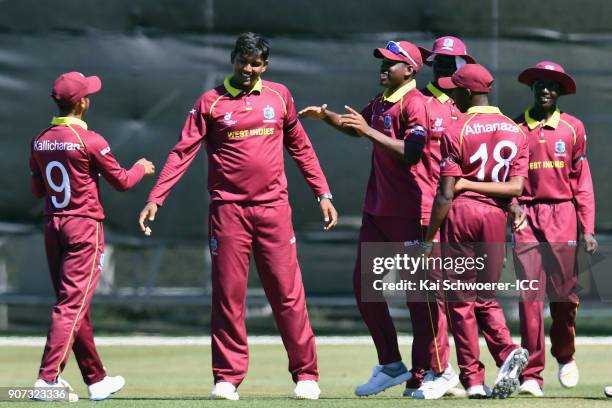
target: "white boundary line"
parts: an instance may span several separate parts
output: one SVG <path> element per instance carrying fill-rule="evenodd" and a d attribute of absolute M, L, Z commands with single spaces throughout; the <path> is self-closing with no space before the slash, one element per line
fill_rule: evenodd
<path fill-rule="evenodd" d="M 128 337 L 108 336 L 96 337 L 95 342 L 97 346 L 210 346 L 211 341 L 209 336 L 174 337 L 154 336 L 132 336 Z M 374 345 L 369 336 L 318 336 L 316 340 L 318 345 Z M 0 337 L 0 347 L 44 347 L 46 337 Z M 594 337 L 578 336 L 575 343 L 580 346 L 593 345 L 612 345 L 612 337 Z M 250 345 L 283 345 L 279 336 L 250 336 L 248 340 Z M 408 345 L 412 343 L 412 336 L 399 336 L 399 345 Z M 512 337 L 515 343 L 520 344 L 520 338 Z M 485 346 L 484 340 L 480 338 L 480 345 Z M 545 341 L 550 345 L 548 336 Z M 452 335 L 450 341 L 453 346 Z"/>

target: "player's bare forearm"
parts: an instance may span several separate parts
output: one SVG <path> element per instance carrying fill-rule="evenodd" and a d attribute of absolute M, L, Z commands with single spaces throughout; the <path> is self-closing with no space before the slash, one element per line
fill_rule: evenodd
<path fill-rule="evenodd" d="M 454 193 L 459 193 L 465 191 L 470 191 L 479 193 L 490 197 L 507 198 L 518 197 L 522 194 L 524 185 L 524 177 L 520 176 L 514 176 L 505 182 L 478 182 L 465 179 L 462 178 L 458 180 L 454 188 Z"/>
<path fill-rule="evenodd" d="M 438 191 L 433 203 L 431 216 L 424 242 L 433 242 L 437 232 L 446 218 L 451 207 L 453 198 L 453 187 L 455 183 L 455 177 L 447 176 L 441 176 Z"/>
<path fill-rule="evenodd" d="M 404 142 L 402 141 L 391 138 L 378 131 L 370 126 L 361 114 L 349 106 L 345 106 L 345 107 L 349 113 L 340 116 L 342 126 L 353 129 L 356 133 L 369 139 L 374 143 L 378 145 L 391 154 L 401 160 L 405 161 L 404 152 Z"/>
<path fill-rule="evenodd" d="M 364 134 L 364 136 L 390 153 L 398 159 L 405 160 L 404 149 L 404 141 L 391 138 L 383 134 L 372 128 L 368 128 Z"/>

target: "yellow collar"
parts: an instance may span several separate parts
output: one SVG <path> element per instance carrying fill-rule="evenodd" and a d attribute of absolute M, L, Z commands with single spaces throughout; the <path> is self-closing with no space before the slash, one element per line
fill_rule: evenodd
<path fill-rule="evenodd" d="M 444 104 L 450 100 L 450 97 L 445 93 L 436 87 L 433 83 L 434 82 L 431 82 L 427 84 L 426 89 L 440 102 Z"/>
<path fill-rule="evenodd" d="M 226 77 L 223 84 L 226 90 L 234 97 L 238 96 L 243 90 L 236 88 L 231 85 L 230 80 L 233 76 L 231 74 L 227 76 Z M 259 77 L 254 85 L 250 91 L 245 93 L 249 94 L 255 91 L 261 93 L 262 87 L 263 86 L 261 78 Z"/>
<path fill-rule="evenodd" d="M 393 93 L 389 94 L 389 90 L 387 90 L 383 93 L 382 100 L 386 102 L 397 103 L 404 96 L 409 92 L 416 87 L 416 83 L 415 79 L 410 81 L 394 91 Z"/>
<path fill-rule="evenodd" d="M 492 106 L 473 106 L 468 109 L 466 113 L 469 114 L 475 113 L 486 114 L 501 114 L 501 112 L 498 107 Z"/>
<path fill-rule="evenodd" d="M 543 126 L 547 126 L 556 129 L 560 121 L 560 111 L 558 107 L 551 117 L 547 121 L 543 122 L 538 121 L 534 119 L 530 116 L 530 110 L 534 107 L 530 107 L 524 112 L 525 121 L 530 130 L 532 130 L 541 124 Z"/>
<path fill-rule="evenodd" d="M 86 130 L 88 129 L 87 123 L 82 120 L 79 119 L 74 117 L 53 117 L 51 123 L 53 125 L 58 126 L 62 126 L 77 125 Z"/>

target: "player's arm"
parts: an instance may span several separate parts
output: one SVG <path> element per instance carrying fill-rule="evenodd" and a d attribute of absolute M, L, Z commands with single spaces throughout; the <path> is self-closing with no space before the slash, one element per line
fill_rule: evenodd
<path fill-rule="evenodd" d="M 454 195 L 453 191 L 456 180 L 456 177 L 452 176 L 441 176 L 440 179 L 436 196 L 433 203 L 431 217 L 429 223 L 427 232 L 424 241 L 426 243 L 432 243 L 434 240 L 437 232 L 446 218 L 451 207 Z"/>
<path fill-rule="evenodd" d="M 438 185 L 437 193 L 432 206 L 432 211 L 424 241 L 425 245 L 429 245 L 433 242 L 438 231 L 448 214 L 454 197 L 454 186 L 457 180 L 463 173 L 461 166 L 462 156 L 460 144 L 456 134 L 449 130 L 449 133 L 442 134 L 441 145 L 441 150 L 442 160 L 440 164 L 440 179 Z"/>
<path fill-rule="evenodd" d="M 429 141 L 429 112 L 426 104 L 418 100 L 411 100 L 405 108 L 404 116 L 406 121 L 406 130 L 403 136 L 404 150 L 404 160 L 411 165 L 416 165 L 421 159 L 426 145 Z"/>
<path fill-rule="evenodd" d="M 133 165 L 129 170 L 124 168 L 118 163 L 105 139 L 99 135 L 94 135 L 89 141 L 88 150 L 96 168 L 103 177 L 118 191 L 123 192 L 128 190 L 140 182 L 145 175 L 150 175 L 154 174 L 154 164 L 143 158 L 137 161 Z"/>
<path fill-rule="evenodd" d="M 358 134 L 367 138 L 387 151 L 399 159 L 404 160 L 404 141 L 389 137 L 369 126 L 362 114 L 356 111 L 349 106 L 345 106 L 345 107 L 349 113 L 341 115 L 342 126 L 353 129 Z"/>
<path fill-rule="evenodd" d="M 37 198 L 41 198 L 45 196 L 46 192 L 42 174 L 38 165 L 33 155 L 32 144 L 31 142 L 30 147 L 30 154 L 29 165 L 31 173 L 31 188 L 33 195 Z"/>
<path fill-rule="evenodd" d="M 146 235 L 150 235 L 152 231 L 148 223 L 154 221 L 158 208 L 163 205 L 171 190 L 185 173 L 196 156 L 204 140 L 206 133 L 206 121 L 204 117 L 205 110 L 201 108 L 202 104 L 199 99 L 188 114 L 181 132 L 179 140 L 168 155 L 167 159 L 155 185 L 151 191 L 147 200 L 147 203 L 139 215 L 139 225 L 142 232 Z"/>
<path fill-rule="evenodd" d="M 313 120 L 321 120 L 333 127 L 337 130 L 349 136 L 356 137 L 362 137 L 352 128 L 343 126 L 343 123 L 341 119 L 341 115 L 337 113 L 327 109 L 327 103 L 320 106 L 309 106 L 303 109 L 299 113 L 300 117 Z"/>
<path fill-rule="evenodd" d="M 524 186 L 524 176 L 512 176 L 505 182 L 478 182 L 469 180 L 462 178 L 458 179 L 454 187 L 455 195 L 465 191 L 473 191 L 490 197 L 507 198 L 519 197 L 522 194 Z"/>
<path fill-rule="evenodd" d="M 597 251 L 598 244 L 594 236 L 595 218 L 595 202 L 594 191 L 590 169 L 586 156 L 586 133 L 583 126 L 581 122 L 577 128 L 577 132 L 576 142 L 573 147 L 572 158 L 572 165 L 570 171 L 570 184 L 576 204 L 577 214 L 583 229 L 582 240 L 584 241 L 585 249 L 588 253 L 592 254 Z"/>
<path fill-rule="evenodd" d="M 283 141 L 286 149 L 297 165 L 305 179 L 315 196 L 319 198 L 319 204 L 323 217 L 323 222 L 324 230 L 330 230 L 337 224 L 338 214 L 330 199 L 331 192 L 313 147 L 304 129 L 297 116 L 291 95 L 287 92 L 286 98 L 287 104 L 287 113 L 285 117 Z"/>

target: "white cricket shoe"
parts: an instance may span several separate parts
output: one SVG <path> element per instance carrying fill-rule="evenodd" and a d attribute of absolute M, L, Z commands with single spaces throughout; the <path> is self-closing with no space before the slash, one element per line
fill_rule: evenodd
<path fill-rule="evenodd" d="M 239 400 L 239 395 L 235 386 L 228 382 L 217 382 L 215 386 L 210 395 L 211 400 Z"/>
<path fill-rule="evenodd" d="M 492 398 L 504 399 L 507 398 L 517 390 L 519 386 L 519 376 L 527 365 L 529 354 L 527 350 L 520 347 L 511 352 L 506 359 L 499 370 L 498 375 L 492 390 Z"/>
<path fill-rule="evenodd" d="M 519 394 L 526 395 L 531 395 L 537 397 L 543 397 L 544 393 L 539 384 L 536 380 L 531 379 L 523 382 L 519 387 Z"/>
<path fill-rule="evenodd" d="M 569 363 L 565 364 L 559 364 L 558 379 L 562 387 L 567 388 L 573 388 L 578 384 L 579 380 L 579 371 L 575 360 Z"/>
<path fill-rule="evenodd" d="M 402 363 L 396 368 L 390 368 L 389 365 L 379 365 L 374 367 L 372 374 L 367 383 L 358 386 L 355 390 L 355 396 L 365 396 L 377 394 L 390 387 L 398 385 L 412 378 L 412 373 L 408 371 L 405 365 Z"/>
<path fill-rule="evenodd" d="M 466 391 L 463 387 L 457 386 L 455 387 L 449 388 L 445 394 L 445 396 L 458 397 L 464 397 L 468 396 Z"/>
<path fill-rule="evenodd" d="M 104 379 L 88 386 L 88 392 L 90 400 L 97 401 L 104 400 L 108 398 L 113 394 L 121 390 L 125 386 L 126 382 L 123 376 L 116 376 L 112 377 L 106 376 Z"/>
<path fill-rule="evenodd" d="M 608 386 L 604 388 L 604 393 L 606 397 L 611 398 L 612 398 L 612 386 Z"/>
<path fill-rule="evenodd" d="M 295 399 L 300 399 L 317 400 L 319 397 L 321 392 L 317 381 L 313 380 L 302 380 L 297 382 L 296 386 L 293 393 Z"/>
<path fill-rule="evenodd" d="M 449 365 L 443 373 L 437 374 L 430 370 L 426 374 L 422 385 L 413 395 L 413 399 L 440 399 L 452 388 L 456 387 L 459 383 L 459 377 L 450 365 Z"/>
<path fill-rule="evenodd" d="M 37 379 L 33 387 L 35 389 L 43 389 L 64 388 L 68 388 L 68 402 L 78 402 L 79 398 L 70 384 L 65 380 L 60 377 L 58 377 L 55 383 L 47 382 L 41 379 Z M 66 401 L 66 398 L 59 395 L 53 393 L 49 393 L 48 398 L 45 398 L 44 393 L 40 393 L 35 396 L 34 400 L 47 402 L 54 401 Z"/>
<path fill-rule="evenodd" d="M 471 399 L 485 399 L 490 398 L 491 394 L 491 390 L 490 389 L 486 384 L 481 384 L 483 385 L 475 385 L 468 388 L 466 392 L 468 398 Z"/>

